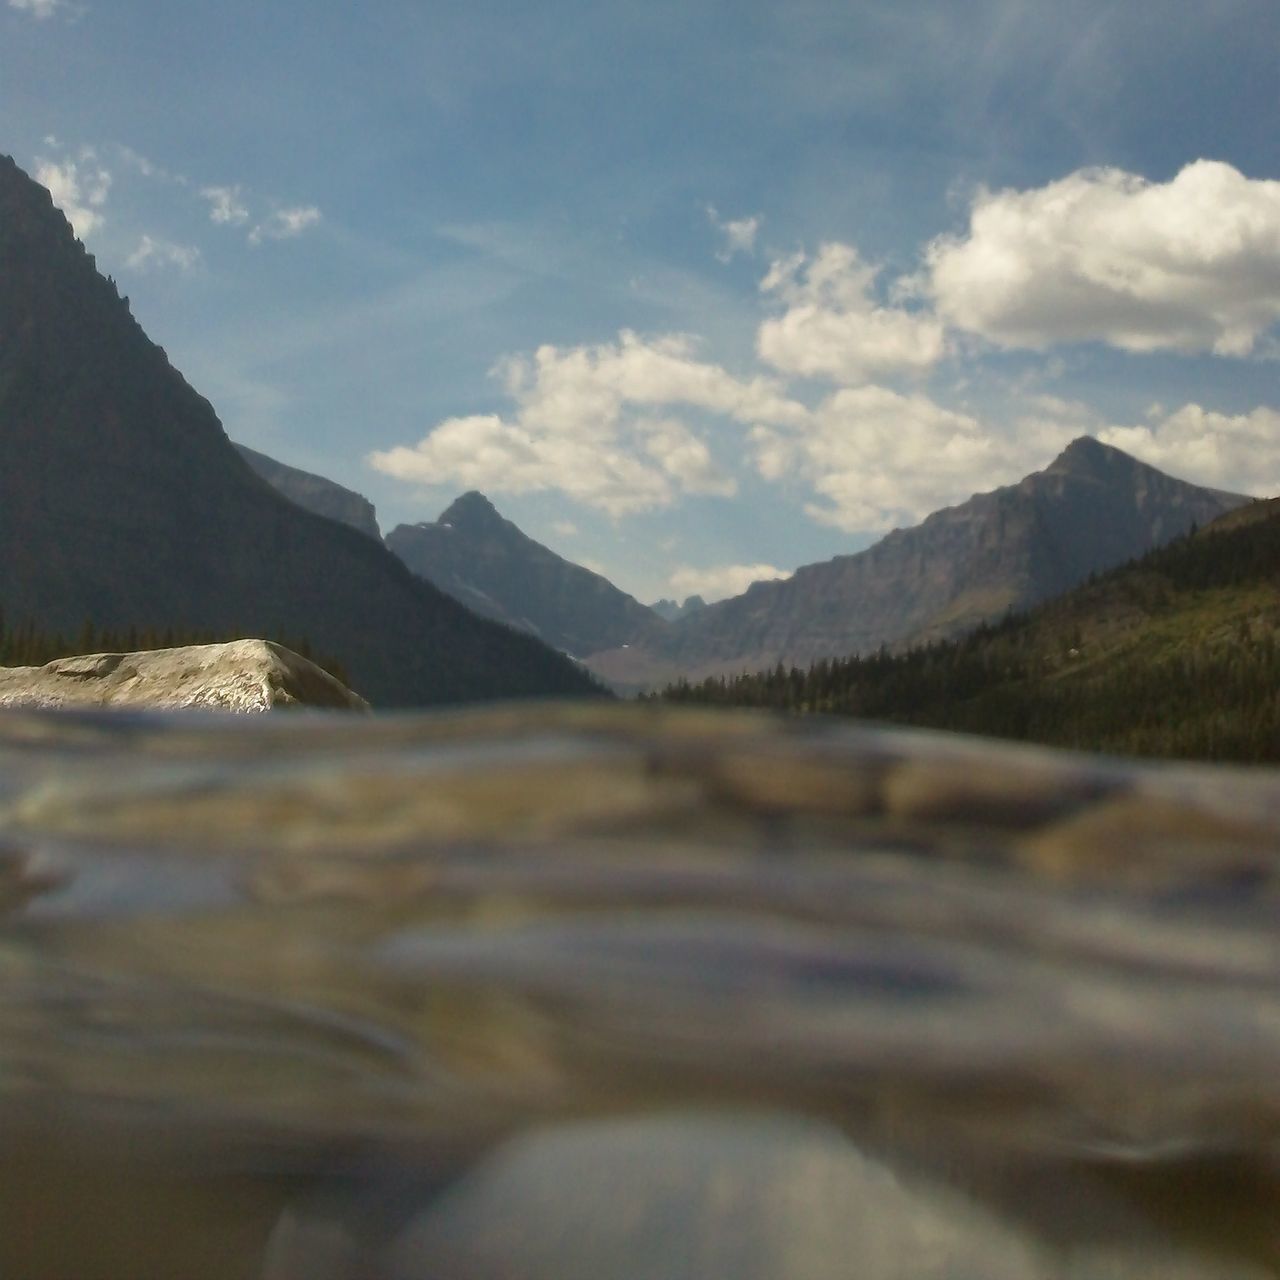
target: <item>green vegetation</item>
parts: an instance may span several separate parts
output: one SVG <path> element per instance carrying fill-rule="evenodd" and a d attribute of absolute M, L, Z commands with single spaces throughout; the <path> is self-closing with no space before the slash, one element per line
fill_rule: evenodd
<path fill-rule="evenodd" d="M 671 686 L 658 696 L 669 701 L 845 715 L 1124 754 L 1259 762 L 1280 760 L 1280 507 L 1268 502 L 1252 505 L 1030 612 L 983 627 L 959 640 L 911 650 L 818 662 L 807 670 L 783 669 Z"/>
<path fill-rule="evenodd" d="M 93 653 L 120 653 L 228 642 L 255 637 L 242 629 L 222 632 L 182 630 L 171 627 L 140 629 L 133 627 L 124 632 L 97 628 L 92 621 L 86 621 L 73 642 L 60 634 L 46 632 L 28 619 L 16 627 L 7 627 L 4 611 L 0 608 L 0 667 L 21 666 L 40 666 L 60 658 Z M 336 658 L 315 654 L 308 640 L 272 636 L 266 637 L 311 661 L 348 687 L 350 683 L 344 664 Z"/>

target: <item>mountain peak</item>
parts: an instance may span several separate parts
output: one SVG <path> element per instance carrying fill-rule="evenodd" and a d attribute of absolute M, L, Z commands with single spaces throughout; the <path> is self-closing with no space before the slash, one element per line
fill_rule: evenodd
<path fill-rule="evenodd" d="M 1089 435 L 1083 435 L 1071 441 L 1061 453 L 1047 466 L 1046 471 L 1094 472 L 1100 467 L 1122 462 L 1132 464 L 1136 461 L 1132 456 L 1113 446 L 1108 445 Z"/>
<path fill-rule="evenodd" d="M 493 525 L 504 520 L 493 504 L 483 493 L 473 490 L 465 493 L 453 501 L 438 518 L 437 524 L 464 525 L 473 528 L 485 525 Z"/>

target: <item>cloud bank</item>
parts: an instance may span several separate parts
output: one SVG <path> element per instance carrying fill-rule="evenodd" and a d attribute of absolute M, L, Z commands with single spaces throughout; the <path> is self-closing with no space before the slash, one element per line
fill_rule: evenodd
<path fill-rule="evenodd" d="M 851 245 L 835 241 L 773 260 L 759 285 L 765 310 L 754 336 L 761 374 L 741 376 L 703 358 L 694 338 L 621 333 L 615 342 L 566 348 L 546 346 L 496 367 L 512 406 L 506 412 L 450 418 L 416 443 L 369 455 L 376 469 L 407 480 L 515 493 L 550 489 L 617 517 L 671 505 L 686 495 L 733 495 L 744 472 L 799 491 L 807 515 L 851 535 L 882 532 L 1041 468 L 1074 437 L 1088 432 L 1174 474 L 1235 491 L 1280 491 L 1280 412 L 1264 406 L 1234 416 L 1190 404 L 1135 424 L 1108 422 L 1079 401 L 1013 390 L 994 421 L 939 399 L 923 386 L 948 360 L 980 364 L 990 347 L 1041 349 L 1088 341 L 1136 353 L 1160 351 L 1242 358 L 1257 353 L 1280 316 L 1280 182 L 1249 179 L 1228 164 L 1201 160 L 1160 184 L 1117 169 L 1082 169 L 1036 189 L 977 193 L 971 202 L 964 233 L 937 237 L 922 248 L 919 270 L 889 281 Z M 707 208 L 729 254 L 753 250 L 760 219 L 725 221 Z M 715 569 L 738 590 L 770 565 Z M 670 583 L 676 591 L 716 593 L 715 581 L 685 577 Z"/>
<path fill-rule="evenodd" d="M 766 563 L 751 564 L 735 564 L 704 568 L 679 566 L 669 576 L 669 585 L 677 597 L 700 596 L 708 603 L 741 594 L 754 582 L 787 579 L 791 573 Z"/>
<path fill-rule="evenodd" d="M 1247 356 L 1262 333 L 1280 318 L 1280 182 L 1248 179 L 1229 164 L 1199 159 L 1162 185 L 1114 168 L 1084 169 L 1036 190 L 981 192 L 973 202 L 966 234 L 936 238 L 926 249 L 925 286 L 943 320 L 1002 346 L 1041 349 L 1060 343 L 1099 341 L 1132 353 L 1165 350 Z"/>
<path fill-rule="evenodd" d="M 784 303 L 784 313 L 761 323 L 757 334 L 758 357 L 781 372 L 808 377 L 821 376 L 852 385 L 887 376 L 924 373 L 940 360 L 948 351 L 942 324 L 932 315 L 877 304 L 871 293 L 878 271 L 861 260 L 855 247 L 834 242 L 823 246 L 812 259 L 801 253 L 774 262 L 760 286 L 763 293 Z"/>
<path fill-rule="evenodd" d="M 445 420 L 415 445 L 371 453 L 367 461 L 382 473 L 427 484 L 455 483 L 501 493 L 557 490 L 611 515 L 620 516 L 670 505 L 680 493 L 728 496 L 737 484 L 705 439 L 669 410 L 676 405 L 740 422 L 804 423 L 808 413 L 801 404 L 787 398 L 770 378 L 737 379 L 721 367 L 698 360 L 692 340 L 676 334 L 648 339 L 626 330 L 615 343 L 563 349 L 545 345 L 531 358 L 506 359 L 495 369 L 515 407 L 511 416 L 475 415 Z"/>

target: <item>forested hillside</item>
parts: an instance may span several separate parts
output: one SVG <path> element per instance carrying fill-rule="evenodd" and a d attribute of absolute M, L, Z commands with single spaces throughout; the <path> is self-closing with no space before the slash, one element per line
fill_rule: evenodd
<path fill-rule="evenodd" d="M 819 662 L 804 670 L 794 668 L 672 686 L 661 696 L 672 701 L 831 713 L 1128 754 L 1249 761 L 1280 760 L 1280 505 L 1273 501 L 1250 506 L 1025 614 L 980 629 L 964 639 L 892 654 Z"/>

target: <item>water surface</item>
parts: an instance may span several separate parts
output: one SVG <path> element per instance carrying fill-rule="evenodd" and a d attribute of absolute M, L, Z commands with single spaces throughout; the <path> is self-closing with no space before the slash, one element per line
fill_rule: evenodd
<path fill-rule="evenodd" d="M 1280 1004 L 1276 861 L 1280 782 L 1272 773 L 1124 764 L 928 734 L 651 709 L 565 706 L 378 718 L 6 714 L 0 735 L 0 1275 L 45 1280 L 599 1280 L 835 1280 L 1264 1277 L 1280 1271 Z"/>

